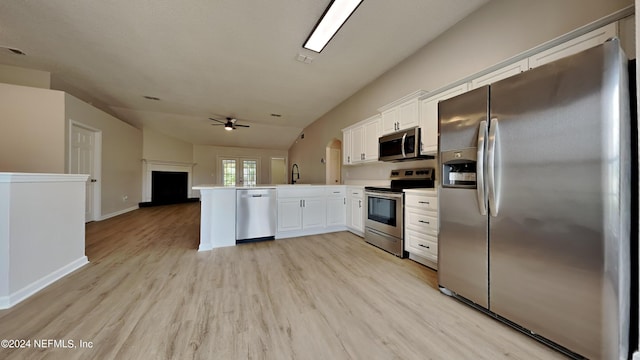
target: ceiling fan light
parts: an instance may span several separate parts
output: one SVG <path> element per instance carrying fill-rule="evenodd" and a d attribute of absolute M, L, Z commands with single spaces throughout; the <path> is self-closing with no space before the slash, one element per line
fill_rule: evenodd
<path fill-rule="evenodd" d="M 234 129 L 232 124 L 225 124 L 224 128 L 226 129 L 224 130 L 230 131 Z"/>
<path fill-rule="evenodd" d="M 307 39 L 303 47 L 316 52 L 321 52 L 328 42 L 334 37 L 337 32 L 360 4 L 363 0 L 333 0 L 325 11 L 321 18 L 314 28 L 312 32 Z"/>

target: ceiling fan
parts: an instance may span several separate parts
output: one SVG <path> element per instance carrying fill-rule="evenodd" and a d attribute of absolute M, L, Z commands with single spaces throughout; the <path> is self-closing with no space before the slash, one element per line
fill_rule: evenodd
<path fill-rule="evenodd" d="M 208 118 L 219 123 L 210 124 L 215 126 L 218 125 L 224 125 L 225 130 L 231 131 L 236 129 L 236 127 L 246 127 L 246 128 L 250 127 L 249 125 L 245 125 L 237 124 L 237 119 L 235 118 L 229 117 L 225 117 L 226 121 L 221 120 L 213 118 Z"/>

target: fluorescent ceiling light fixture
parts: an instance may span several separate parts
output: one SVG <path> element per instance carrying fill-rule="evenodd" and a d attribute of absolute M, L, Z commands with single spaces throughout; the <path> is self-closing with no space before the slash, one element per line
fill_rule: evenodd
<path fill-rule="evenodd" d="M 307 39 L 304 45 L 304 48 L 320 53 L 328 42 L 334 37 L 337 32 L 360 4 L 363 0 L 333 0 L 325 11 L 309 37 Z"/>

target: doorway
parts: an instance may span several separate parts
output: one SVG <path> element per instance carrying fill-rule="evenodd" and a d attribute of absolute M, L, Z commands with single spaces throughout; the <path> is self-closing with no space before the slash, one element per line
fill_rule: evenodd
<path fill-rule="evenodd" d="M 271 184 L 287 184 L 287 175 L 286 158 L 271 158 Z"/>
<path fill-rule="evenodd" d="M 218 172 L 222 185 L 227 186 L 255 186 L 260 183 L 259 174 L 259 160 L 255 158 L 247 158 L 225 157 L 220 157 L 218 162 L 219 170 Z"/>
<path fill-rule="evenodd" d="M 341 184 L 341 159 L 342 161 L 341 153 L 342 141 L 334 138 L 327 144 L 326 149 L 325 174 L 326 172 L 326 184 L 330 184 L 333 185 L 337 184 Z"/>
<path fill-rule="evenodd" d="M 99 219 L 101 215 L 100 211 L 101 195 L 100 177 L 101 161 L 101 143 L 102 135 L 101 131 L 71 120 L 70 121 L 70 129 L 68 145 L 69 161 L 68 171 L 72 174 L 88 174 L 89 178 L 86 183 L 85 210 L 85 222 L 91 222 Z"/>

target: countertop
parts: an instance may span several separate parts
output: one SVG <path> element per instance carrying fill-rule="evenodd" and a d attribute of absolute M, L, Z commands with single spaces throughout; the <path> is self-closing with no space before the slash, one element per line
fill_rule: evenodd
<path fill-rule="evenodd" d="M 203 184 L 192 187 L 192 189 L 197 190 L 218 190 L 222 189 L 233 190 L 258 189 L 274 189 L 279 188 L 300 187 L 323 186 L 346 186 L 341 184 L 337 185 L 317 184 L 268 184 L 252 186 L 227 186 L 212 184 Z"/>
<path fill-rule="evenodd" d="M 407 193 L 420 194 L 437 195 L 437 188 L 417 188 L 415 189 L 404 189 L 403 192 Z"/>

